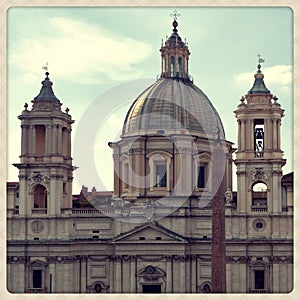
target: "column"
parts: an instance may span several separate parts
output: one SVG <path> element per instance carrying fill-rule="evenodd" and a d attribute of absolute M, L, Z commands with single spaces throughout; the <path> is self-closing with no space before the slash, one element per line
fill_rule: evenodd
<path fill-rule="evenodd" d="M 59 155 L 62 155 L 62 126 L 60 125 L 59 124 L 57 130 L 58 128 L 58 151 L 57 151 Z"/>
<path fill-rule="evenodd" d="M 119 153 L 116 153 L 116 149 L 114 147 L 113 149 L 114 153 L 113 151 L 114 173 L 114 197 L 119 197 L 120 195 L 120 177 L 119 179 L 120 173 L 120 164 L 119 157 L 120 157 Z M 130 190 L 131 189 L 131 185 L 129 185 Z M 130 177 L 131 179 L 131 176 Z"/>
<path fill-rule="evenodd" d="M 22 130 L 21 143 L 21 155 L 26 155 L 28 150 L 27 147 L 28 142 L 27 139 L 27 127 L 29 126 L 25 125 L 21 125 Z"/>
<path fill-rule="evenodd" d="M 265 121 L 264 136 L 264 146 L 265 150 L 269 150 L 273 148 L 271 146 L 272 142 L 271 135 L 270 135 L 272 131 L 272 125 L 270 119 L 266 119 Z"/>
<path fill-rule="evenodd" d="M 87 258 L 86 256 L 82 256 L 81 259 L 81 293 L 86 293 L 87 283 Z"/>
<path fill-rule="evenodd" d="M 109 258 L 109 292 L 112 293 L 114 292 L 114 287 L 115 289 L 114 284 L 114 258 L 115 257 L 111 256 Z"/>
<path fill-rule="evenodd" d="M 172 258 L 171 256 L 167 256 L 166 259 L 166 289 L 166 293 L 170 293 L 174 292 L 172 290 Z"/>
<path fill-rule="evenodd" d="M 57 134 L 56 125 L 54 124 L 51 125 L 52 129 L 52 148 L 51 150 L 52 154 L 56 154 L 57 152 Z"/>
<path fill-rule="evenodd" d="M 115 264 L 115 288 L 114 292 L 117 293 L 121 293 L 121 275 L 122 277 L 121 270 L 121 257 L 116 257 Z"/>
<path fill-rule="evenodd" d="M 241 120 L 239 120 L 237 121 L 238 125 L 238 150 L 241 150 Z"/>
<path fill-rule="evenodd" d="M 179 260 L 180 268 L 180 291 L 181 293 L 185 293 L 186 291 L 186 280 L 185 263 L 185 256 L 181 256 L 183 257 L 180 257 L 180 262 Z"/>
<path fill-rule="evenodd" d="M 280 272 L 279 265 L 278 263 L 274 263 L 273 266 L 273 272 L 272 276 L 273 278 L 273 282 L 272 293 L 277 293 L 279 292 L 280 282 L 280 276 L 281 276 Z"/>
<path fill-rule="evenodd" d="M 135 263 L 136 258 L 135 256 L 131 256 L 130 259 L 130 293 L 136 293 L 136 288 L 135 290 L 136 284 L 136 271 L 137 273 L 136 266 L 136 261 Z"/>
<path fill-rule="evenodd" d="M 244 151 L 245 149 L 245 120 L 241 120 L 240 123 L 241 123 L 240 128 L 240 134 L 239 138 L 240 142 L 240 150 Z"/>
<path fill-rule="evenodd" d="M 49 280 L 48 278 L 49 283 L 47 284 L 48 288 L 48 292 L 50 293 L 50 289 L 51 289 L 51 293 L 55 293 L 56 291 L 56 279 L 55 268 L 55 264 L 51 263 L 49 265 Z M 52 281 L 51 283 L 50 280 L 50 274 L 52 274 Z M 52 283 L 52 288 L 50 285 Z"/>
<path fill-rule="evenodd" d="M 68 134 L 67 149 L 67 156 L 70 157 L 71 157 L 71 135 L 72 129 L 70 128 L 71 129 L 67 129 Z"/>
<path fill-rule="evenodd" d="M 51 125 L 46 125 L 46 129 L 45 142 L 45 154 L 47 155 L 51 154 L 52 142 L 52 134 Z"/>
<path fill-rule="evenodd" d="M 277 121 L 276 119 L 272 119 L 273 127 L 272 125 L 273 129 L 273 148 L 274 150 L 279 148 L 276 146 L 278 145 L 277 142 Z"/>
<path fill-rule="evenodd" d="M 253 154 L 254 150 L 254 124 L 253 120 L 250 120 L 249 123 L 249 129 L 248 133 L 250 133 L 250 138 L 248 135 L 249 144 L 250 142 L 249 148 L 252 152 Z"/>
<path fill-rule="evenodd" d="M 278 119 L 277 124 L 277 146 L 280 151 L 281 148 L 281 135 L 280 133 L 281 121 L 282 120 Z"/>
<path fill-rule="evenodd" d="M 36 152 L 36 132 L 34 124 L 32 127 L 32 154 L 34 154 L 35 156 Z"/>

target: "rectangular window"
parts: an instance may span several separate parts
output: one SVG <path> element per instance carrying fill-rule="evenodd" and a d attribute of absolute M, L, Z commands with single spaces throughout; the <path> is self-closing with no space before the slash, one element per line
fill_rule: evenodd
<path fill-rule="evenodd" d="M 166 187 L 167 185 L 167 168 L 166 164 L 158 164 L 156 165 L 155 182 L 156 182 L 155 187 Z"/>
<path fill-rule="evenodd" d="M 33 288 L 42 288 L 42 270 L 33 270 Z"/>
<path fill-rule="evenodd" d="M 255 270 L 255 289 L 264 289 L 265 287 L 265 280 L 264 276 L 265 271 L 263 270 Z"/>
<path fill-rule="evenodd" d="M 200 188 L 204 188 L 205 186 L 205 167 L 200 165 L 199 167 L 198 165 L 198 172 L 197 187 Z"/>

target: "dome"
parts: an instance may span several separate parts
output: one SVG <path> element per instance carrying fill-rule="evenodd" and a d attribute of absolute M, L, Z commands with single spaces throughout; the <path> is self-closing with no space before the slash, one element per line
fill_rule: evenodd
<path fill-rule="evenodd" d="M 218 137 L 225 139 L 224 129 L 220 118 L 216 110 L 205 94 L 197 87 L 193 83 L 189 74 L 189 57 L 190 53 L 187 43 L 182 41 L 177 29 L 178 24 L 175 18 L 173 24 L 173 31 L 171 35 L 160 48 L 162 63 L 162 68 L 160 78 L 151 86 L 144 91 L 134 102 L 128 112 L 124 123 L 122 137 L 138 135 L 162 134 L 166 135 L 173 134 L 189 134 L 200 137 L 214 139 Z"/>
<path fill-rule="evenodd" d="M 206 95 L 195 85 L 191 81 L 175 78 L 160 78 L 151 86 L 144 91 L 134 102 L 128 112 L 124 122 L 123 131 L 123 136 L 128 136 L 160 133 L 169 134 L 183 133 L 181 131 L 186 129 L 193 135 L 216 139 L 218 130 L 221 138 L 225 138 L 224 129 L 220 118 L 216 110 Z"/>

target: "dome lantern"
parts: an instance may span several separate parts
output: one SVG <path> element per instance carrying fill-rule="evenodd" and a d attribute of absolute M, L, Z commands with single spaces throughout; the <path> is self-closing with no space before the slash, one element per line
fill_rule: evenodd
<path fill-rule="evenodd" d="M 179 14 L 175 13 L 171 15 L 174 16 L 173 24 L 173 32 L 171 36 L 167 38 L 165 42 L 162 46 L 160 50 L 162 59 L 162 66 L 161 77 L 170 78 L 176 78 L 186 80 L 190 80 L 190 77 L 188 73 L 188 62 L 190 53 L 186 42 L 182 40 L 178 33 L 178 26 L 177 17 Z"/>

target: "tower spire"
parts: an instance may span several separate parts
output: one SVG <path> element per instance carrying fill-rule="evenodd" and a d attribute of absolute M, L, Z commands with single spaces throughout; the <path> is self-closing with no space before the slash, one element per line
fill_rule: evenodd
<path fill-rule="evenodd" d="M 42 87 L 39 94 L 33 99 L 36 100 L 52 100 L 59 101 L 59 100 L 55 95 L 52 88 L 53 83 L 52 82 L 49 77 L 49 75 L 50 75 L 48 71 L 45 72 L 46 77 L 45 78 L 41 83 L 42 83 Z"/>
<path fill-rule="evenodd" d="M 255 80 L 253 85 L 251 89 L 250 89 L 248 93 L 251 94 L 270 94 L 270 92 L 267 88 L 264 82 L 264 76 L 261 70 L 261 63 L 264 63 L 265 61 L 266 60 L 262 59 L 260 54 L 257 55 L 258 59 L 258 63 L 257 68 L 258 68 L 257 72 L 254 76 Z"/>

